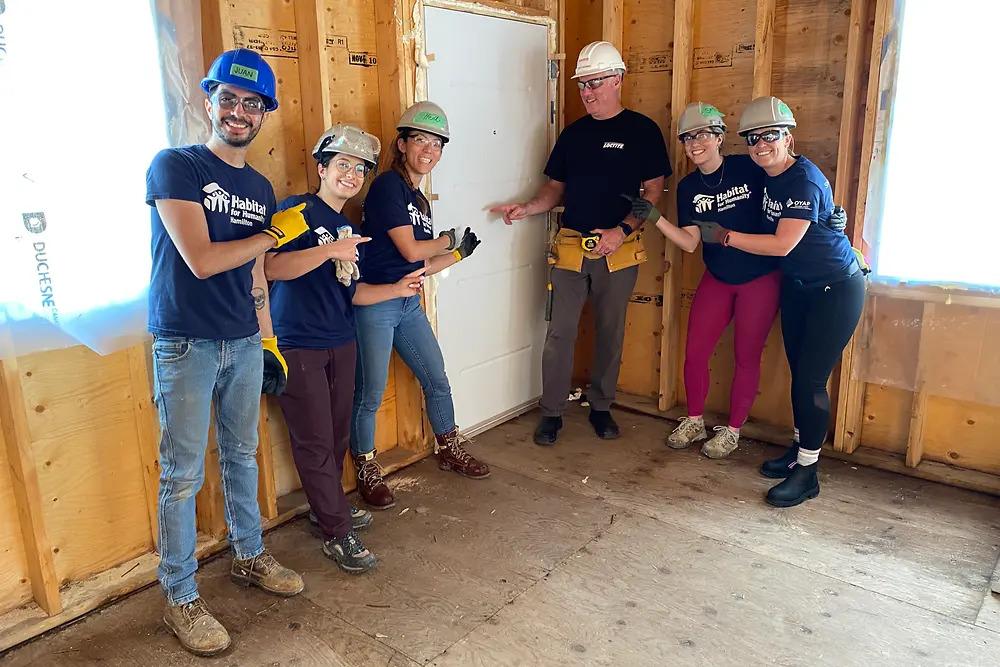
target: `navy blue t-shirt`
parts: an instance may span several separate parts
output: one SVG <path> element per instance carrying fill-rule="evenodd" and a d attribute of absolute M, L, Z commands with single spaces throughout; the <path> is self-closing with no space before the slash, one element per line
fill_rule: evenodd
<path fill-rule="evenodd" d="M 273 282 L 270 290 L 271 312 L 273 327 L 281 348 L 327 349 L 337 347 L 355 339 L 356 327 L 352 304 L 356 283 L 346 287 L 337 280 L 335 262 L 328 261 L 294 280 Z M 272 252 L 276 253 L 306 250 L 337 241 L 339 227 L 350 227 L 353 233 L 357 233 L 347 218 L 334 210 L 314 194 L 290 196 L 278 205 L 278 210 L 285 210 L 306 201 L 312 203 L 303 213 L 311 230 Z M 359 254 L 363 252 L 364 245 L 358 245 Z"/>
<path fill-rule="evenodd" d="M 368 284 L 390 284 L 396 282 L 406 275 L 425 266 L 423 261 L 408 262 L 398 250 L 388 233 L 393 228 L 411 226 L 416 240 L 423 241 L 434 239 L 431 214 L 422 212 L 430 207 L 419 190 L 411 189 L 402 176 L 396 170 L 388 170 L 377 177 L 373 182 L 366 197 L 363 208 L 362 234 L 373 239 L 366 244 L 365 255 L 360 266 L 362 281 Z"/>
<path fill-rule="evenodd" d="M 260 331 L 251 292 L 253 259 L 241 266 L 204 279 L 197 278 L 184 261 L 166 230 L 155 204 L 156 200 L 181 200 L 199 203 L 204 212 L 211 241 L 222 242 L 243 239 L 260 232 L 267 226 L 276 207 L 272 186 L 265 177 L 248 165 L 241 168 L 231 167 L 202 144 L 162 150 L 155 156 L 147 172 L 146 203 L 151 206 L 152 234 L 151 242 L 152 260 L 148 328 L 155 335 L 221 340 L 248 337 Z"/>
<path fill-rule="evenodd" d="M 785 277 L 806 282 L 812 282 L 840 276 L 856 261 L 848 239 L 843 232 L 834 231 L 825 225 L 832 213 L 833 205 L 832 190 L 828 180 L 814 164 L 803 156 L 799 156 L 791 167 L 777 176 L 766 178 L 762 206 L 764 233 L 775 234 L 780 218 L 790 218 L 807 220 L 811 223 L 802 239 L 789 254 L 781 259 L 780 265 Z"/>
<path fill-rule="evenodd" d="M 724 156 L 722 166 L 712 174 L 704 175 L 697 169 L 683 178 L 678 185 L 677 193 L 678 211 L 678 227 L 693 226 L 696 221 L 715 222 L 733 231 L 755 234 L 763 233 L 760 212 L 765 172 L 753 162 L 749 155 Z M 704 262 L 708 271 L 717 279 L 728 284 L 744 284 L 778 269 L 778 258 L 751 254 L 738 249 L 717 244 L 702 244 Z"/>
<path fill-rule="evenodd" d="M 562 217 L 562 226 L 587 234 L 594 228 L 607 229 L 616 227 L 630 213 L 630 204 L 621 194 L 638 196 L 642 182 L 672 174 L 662 133 L 653 120 L 637 112 L 625 109 L 612 118 L 599 120 L 588 115 L 567 126 L 560 134 L 544 170 L 545 176 L 565 184 L 564 202 L 565 211 Z"/>

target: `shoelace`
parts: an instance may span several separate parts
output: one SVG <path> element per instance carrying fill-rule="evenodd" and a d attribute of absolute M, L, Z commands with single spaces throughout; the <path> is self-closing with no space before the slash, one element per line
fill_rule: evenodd
<path fill-rule="evenodd" d="M 473 444 L 471 440 L 456 430 L 454 435 L 449 441 L 445 448 L 449 450 L 452 456 L 460 463 L 466 463 L 472 456 L 463 448 L 462 443 Z"/>
<path fill-rule="evenodd" d="M 371 486 L 375 486 L 383 482 L 383 474 L 379 465 L 374 459 L 363 463 L 358 473 L 359 480 L 363 482 L 369 482 Z"/>
<path fill-rule="evenodd" d="M 728 441 L 732 443 L 738 443 L 740 437 L 735 433 L 734 433 L 725 426 L 716 426 L 713 430 L 717 433 L 723 432 L 723 438 Z"/>
<path fill-rule="evenodd" d="M 367 549 L 360 543 L 355 531 L 351 530 L 344 538 L 344 545 L 349 555 L 356 556 Z"/>
<path fill-rule="evenodd" d="M 201 598 L 198 598 L 182 606 L 182 610 L 186 621 L 189 626 L 193 625 L 200 618 L 209 614 L 208 608 Z"/>
<path fill-rule="evenodd" d="M 686 437 L 697 433 L 702 427 L 702 421 L 690 418 L 691 417 L 683 417 L 677 429 L 676 429 L 679 434 Z"/>
<path fill-rule="evenodd" d="M 265 550 L 252 561 L 247 569 L 252 572 L 254 571 L 266 575 L 272 572 L 278 565 L 277 561 L 269 551 Z"/>

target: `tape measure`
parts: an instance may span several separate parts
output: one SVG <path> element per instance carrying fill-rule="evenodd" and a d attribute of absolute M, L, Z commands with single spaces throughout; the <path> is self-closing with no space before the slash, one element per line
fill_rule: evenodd
<path fill-rule="evenodd" d="M 581 245 L 584 250 L 588 252 L 593 252 L 597 247 L 600 241 L 601 236 L 585 236 L 581 238 Z"/>

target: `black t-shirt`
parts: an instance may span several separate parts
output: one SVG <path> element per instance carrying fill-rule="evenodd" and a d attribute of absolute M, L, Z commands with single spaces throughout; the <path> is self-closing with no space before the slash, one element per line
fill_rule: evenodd
<path fill-rule="evenodd" d="M 270 289 L 270 309 L 274 330 L 281 348 L 329 349 L 348 343 L 355 339 L 356 329 L 352 303 L 356 282 L 346 287 L 337 280 L 335 262 L 328 261 L 292 281 L 274 281 Z M 303 212 L 310 231 L 273 251 L 277 253 L 305 250 L 337 241 L 339 228 L 347 227 L 357 234 L 346 217 L 331 208 L 314 193 L 289 197 L 279 204 L 279 211 L 310 201 L 312 205 Z M 358 246 L 359 255 L 365 251 L 363 244 Z"/>
<path fill-rule="evenodd" d="M 638 196 L 641 182 L 672 174 L 662 133 L 653 120 L 639 113 L 626 109 L 610 119 L 599 120 L 588 115 L 574 122 L 564 129 L 557 140 L 544 171 L 548 178 L 565 183 L 563 226 L 587 234 L 594 228 L 609 229 L 621 223 L 630 212 L 630 204 L 620 194 Z"/>
<path fill-rule="evenodd" d="M 766 173 L 747 155 L 724 156 L 723 165 L 712 174 L 704 175 L 697 169 L 683 178 L 678 185 L 677 193 L 678 211 L 678 225 L 682 227 L 694 225 L 696 221 L 715 222 L 732 231 L 755 234 L 765 233 L 760 213 Z M 716 279 L 729 284 L 743 284 L 778 269 L 778 258 L 751 254 L 738 249 L 717 244 L 702 244 L 704 261 L 707 269 Z"/>
<path fill-rule="evenodd" d="M 422 211 L 429 208 L 427 201 L 418 190 L 411 189 L 400 174 L 394 170 L 389 170 L 378 176 L 373 182 L 366 197 L 363 208 L 362 234 L 373 239 L 366 244 L 365 255 L 359 266 L 363 282 L 370 284 L 388 284 L 395 283 L 404 276 L 424 266 L 424 261 L 409 262 L 402 256 L 387 232 L 396 227 L 411 226 L 416 240 L 421 241 L 434 239 L 431 215 Z"/>

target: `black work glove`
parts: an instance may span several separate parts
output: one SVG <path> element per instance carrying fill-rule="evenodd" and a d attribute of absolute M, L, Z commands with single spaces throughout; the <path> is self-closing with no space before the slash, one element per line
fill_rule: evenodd
<path fill-rule="evenodd" d="M 702 242 L 712 244 L 722 244 L 730 231 L 724 227 L 715 222 L 695 221 L 691 221 L 699 227 L 701 234 Z"/>
<path fill-rule="evenodd" d="M 463 236 L 458 246 L 453 252 L 457 259 L 460 261 L 470 256 L 475 250 L 481 242 L 471 228 L 467 227 Z"/>
<path fill-rule="evenodd" d="M 438 239 L 439 238 L 447 236 L 449 240 L 449 244 L 446 250 L 448 251 L 452 251 L 456 249 L 458 245 L 457 232 L 458 231 L 454 228 L 448 230 L 444 230 L 438 235 Z"/>
<path fill-rule="evenodd" d="M 848 220 L 846 212 L 841 205 L 835 205 L 828 221 L 827 226 L 834 231 L 841 233 L 845 232 Z"/>
<path fill-rule="evenodd" d="M 635 197 L 625 194 L 619 195 L 629 201 L 631 205 L 631 215 L 638 220 L 651 224 L 655 224 L 663 214 L 649 201 L 640 197 Z"/>
<path fill-rule="evenodd" d="M 262 394 L 280 395 L 284 391 L 287 381 L 288 368 L 283 356 L 279 350 L 276 336 L 267 338 L 262 338 L 263 358 L 264 365 L 263 369 Z"/>

